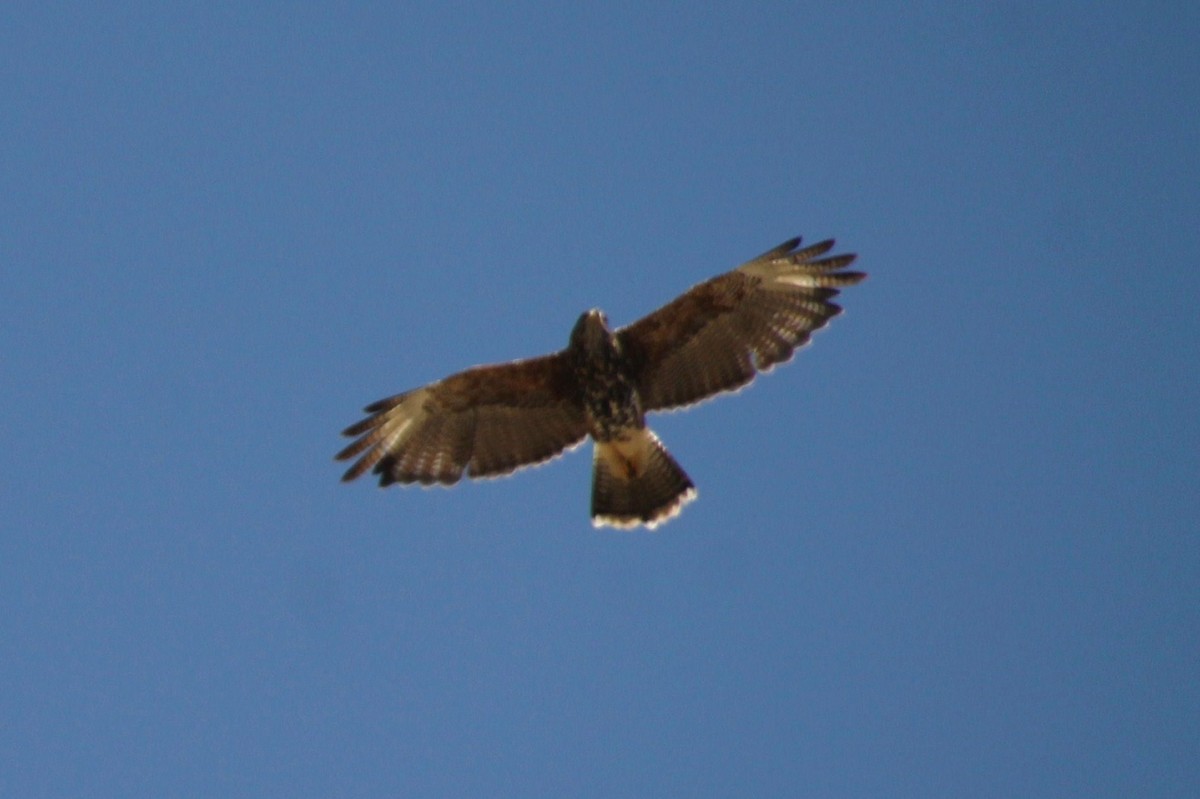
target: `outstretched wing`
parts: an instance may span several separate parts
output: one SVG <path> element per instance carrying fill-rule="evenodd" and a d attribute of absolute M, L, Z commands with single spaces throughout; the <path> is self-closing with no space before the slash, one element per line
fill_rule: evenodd
<path fill-rule="evenodd" d="M 835 245 L 832 239 L 798 250 L 801 240 L 798 236 L 763 254 L 732 271 L 703 282 L 660 309 L 615 333 L 632 367 L 645 411 L 677 408 L 747 384 L 757 374 L 791 358 L 795 349 L 808 341 L 812 333 L 842 311 L 832 300 L 840 287 L 856 284 L 866 277 L 862 272 L 843 271 L 857 256 L 850 254 L 822 257 Z"/>
<path fill-rule="evenodd" d="M 346 429 L 342 434 L 358 438 L 335 457 L 343 461 L 359 456 L 343 477 L 344 481 L 354 480 L 369 469 L 380 476 L 381 487 L 394 483 L 453 484 L 460 479 L 465 469 L 469 477 L 498 476 L 551 458 L 585 438 L 587 428 L 573 373 L 564 353 L 469 369 L 418 389 L 378 401 L 364 409 L 371 416 Z"/>

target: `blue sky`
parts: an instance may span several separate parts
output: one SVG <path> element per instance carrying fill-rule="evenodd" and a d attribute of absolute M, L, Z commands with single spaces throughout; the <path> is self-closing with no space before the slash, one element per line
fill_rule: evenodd
<path fill-rule="evenodd" d="M 792 3 L 548 5 L 6 4 L 0 12 L 0 401 L 5 442 L 0 521 L 0 795 L 37 796 L 1195 796 L 1200 790 L 1200 329 L 1195 308 L 1200 289 L 1200 13 L 1182 4 L 1006 3 L 813 6 Z M 504 480 L 427 490 L 339 484 L 338 433 L 366 403 L 469 366 L 560 349 L 579 311 L 599 305 L 620 325 L 794 234 L 836 238 L 872 277 L 843 296 L 847 311 L 791 362 L 741 394 L 651 422 L 699 487 L 699 500 L 656 534 L 597 532 L 588 525 L 589 449 Z"/>

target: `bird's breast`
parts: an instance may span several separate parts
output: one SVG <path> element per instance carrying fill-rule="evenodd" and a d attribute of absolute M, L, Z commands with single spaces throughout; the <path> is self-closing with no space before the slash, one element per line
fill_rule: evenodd
<path fill-rule="evenodd" d="M 636 387 L 618 359 L 597 358 L 587 360 L 581 367 L 578 373 L 590 433 L 596 441 L 606 442 L 621 438 L 630 431 L 644 427 L 644 415 Z"/>

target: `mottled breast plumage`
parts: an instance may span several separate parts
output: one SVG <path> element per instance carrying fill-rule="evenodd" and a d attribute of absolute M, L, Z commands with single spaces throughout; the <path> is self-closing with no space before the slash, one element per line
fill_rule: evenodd
<path fill-rule="evenodd" d="M 574 364 L 574 370 L 592 437 L 600 442 L 623 438 L 633 431 L 644 428 L 644 415 L 636 387 L 619 343 L 608 327 L 603 314 L 594 310 L 582 315 L 571 339 L 570 351 Z"/>

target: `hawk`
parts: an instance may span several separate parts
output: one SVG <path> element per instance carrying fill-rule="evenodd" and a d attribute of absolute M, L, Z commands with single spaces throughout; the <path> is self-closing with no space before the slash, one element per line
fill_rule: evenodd
<path fill-rule="evenodd" d="M 472 478 L 497 477 L 552 458 L 592 437 L 594 445 L 591 515 L 594 526 L 653 528 L 673 517 L 697 495 L 692 481 L 646 424 L 646 413 L 686 407 L 722 392 L 738 389 L 790 356 L 842 309 L 832 301 L 842 288 L 862 281 L 866 274 L 845 269 L 855 260 L 855 254 L 827 255 L 835 243 L 830 239 L 801 249 L 798 236 L 726 273 L 696 285 L 665 306 L 638 321 L 613 331 L 602 311 L 592 309 L 579 316 L 564 350 L 539 357 L 471 368 L 416 389 L 367 405 L 367 417 L 342 432 L 356 440 L 336 455 L 337 460 L 357 459 L 342 478 L 351 481 L 369 470 L 378 475 L 380 487 L 397 483 L 456 484 L 465 473 Z"/>

